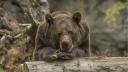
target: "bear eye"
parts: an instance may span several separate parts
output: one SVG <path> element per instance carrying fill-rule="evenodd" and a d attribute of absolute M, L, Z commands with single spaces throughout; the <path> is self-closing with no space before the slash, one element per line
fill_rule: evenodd
<path fill-rule="evenodd" d="M 68 31 L 69 34 L 73 35 L 75 34 L 71 31 Z"/>
<path fill-rule="evenodd" d="M 61 36 L 62 33 L 58 33 L 58 36 Z"/>
<path fill-rule="evenodd" d="M 76 34 L 74 32 L 70 31 L 68 32 L 74 41 L 75 39 L 76 41 Z"/>

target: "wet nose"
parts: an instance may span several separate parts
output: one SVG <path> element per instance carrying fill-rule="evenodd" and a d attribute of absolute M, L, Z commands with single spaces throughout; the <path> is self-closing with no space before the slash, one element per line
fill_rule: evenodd
<path fill-rule="evenodd" d="M 70 52 L 70 51 L 72 48 L 72 44 L 71 44 L 67 42 L 62 42 L 61 46 L 61 50 L 64 52 Z"/>
<path fill-rule="evenodd" d="M 69 44 L 65 42 L 63 42 L 62 45 L 62 50 L 67 51 L 68 51 L 69 47 Z"/>

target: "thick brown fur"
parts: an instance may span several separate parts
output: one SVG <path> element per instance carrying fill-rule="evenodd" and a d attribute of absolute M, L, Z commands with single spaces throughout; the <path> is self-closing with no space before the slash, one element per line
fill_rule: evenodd
<path fill-rule="evenodd" d="M 73 56 L 74 57 L 80 57 L 89 56 L 90 51 L 89 46 L 89 29 L 87 25 L 86 26 L 86 21 L 82 19 L 81 17 L 80 22 L 75 21 L 72 19 L 74 14 L 71 13 L 66 11 L 58 11 L 54 12 L 50 14 L 51 18 L 51 19 L 48 17 L 49 20 L 48 21 L 46 17 L 46 21 L 38 27 L 35 41 L 35 47 L 34 56 L 34 60 L 44 60 L 55 53 L 56 51 L 60 49 L 60 39 L 59 34 L 63 35 L 64 33 L 69 34 L 70 34 L 70 35 L 72 39 L 73 48 L 71 53 Z M 52 21 L 49 21 L 50 20 Z"/>

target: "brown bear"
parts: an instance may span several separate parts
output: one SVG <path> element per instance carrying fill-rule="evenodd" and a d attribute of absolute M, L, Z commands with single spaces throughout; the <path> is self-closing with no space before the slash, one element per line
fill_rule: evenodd
<path fill-rule="evenodd" d="M 70 55 L 68 56 L 73 58 L 77 57 L 80 57 L 89 56 L 90 51 L 89 46 L 89 29 L 87 25 L 86 26 L 86 21 L 82 19 L 82 17 L 80 13 L 79 12 L 73 13 L 72 13 L 65 11 L 57 11 L 50 14 L 48 14 L 45 16 L 45 20 L 43 24 L 39 25 L 37 32 L 36 38 L 35 41 L 35 45 L 34 60 L 48 60 L 49 58 L 52 59 L 54 57 L 59 58 L 59 55 L 62 56 L 65 54 Z M 58 55 L 57 53 L 58 51 Z M 61 54 L 62 53 L 64 54 Z"/>

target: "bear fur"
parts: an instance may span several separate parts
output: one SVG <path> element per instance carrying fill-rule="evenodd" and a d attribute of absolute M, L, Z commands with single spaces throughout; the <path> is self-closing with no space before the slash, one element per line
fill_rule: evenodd
<path fill-rule="evenodd" d="M 89 29 L 87 25 L 85 20 L 84 20 L 79 12 L 73 13 L 72 13 L 65 11 L 57 11 L 50 14 L 48 14 L 45 16 L 45 20 L 43 24 L 39 25 L 36 36 L 35 41 L 34 59 L 35 60 L 46 60 L 54 58 L 60 58 L 56 56 L 63 56 L 64 53 L 65 54 L 69 55 L 69 57 L 73 58 L 78 57 L 82 57 L 89 56 L 90 51 L 89 46 Z M 58 55 L 57 53 L 58 51 Z M 63 54 L 61 54 L 62 52 Z"/>

